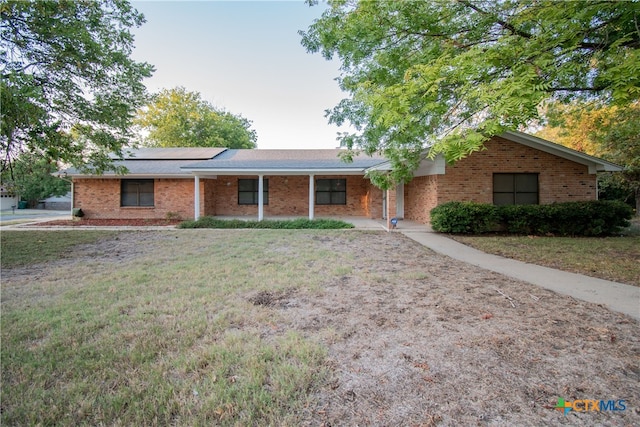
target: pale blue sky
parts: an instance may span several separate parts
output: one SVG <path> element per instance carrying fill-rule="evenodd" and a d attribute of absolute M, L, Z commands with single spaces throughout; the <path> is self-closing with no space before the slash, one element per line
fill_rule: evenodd
<path fill-rule="evenodd" d="M 339 75 L 339 61 L 327 61 L 318 54 L 308 54 L 301 44 L 298 30 L 306 30 L 313 20 L 319 17 L 326 5 L 309 7 L 302 1 L 132 1 L 132 5 L 146 16 L 147 22 L 134 31 L 136 48 L 132 57 L 153 64 L 156 68 L 155 76 L 145 81 L 149 91 L 182 86 L 201 93 L 203 98 L 216 106 L 251 120 L 258 135 L 258 148 L 336 148 L 338 128 L 328 124 L 323 111 L 336 105 L 344 96 L 334 79 Z"/>

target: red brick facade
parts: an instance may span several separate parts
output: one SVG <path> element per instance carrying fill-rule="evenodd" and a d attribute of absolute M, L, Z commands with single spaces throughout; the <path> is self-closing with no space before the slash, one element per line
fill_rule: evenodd
<path fill-rule="evenodd" d="M 154 207 L 122 207 L 120 202 L 121 180 L 116 178 L 84 179 L 75 178 L 74 183 L 74 203 L 76 208 L 81 208 L 87 218 L 156 218 L 179 217 L 185 219 L 194 218 L 194 179 L 154 179 Z M 200 178 L 200 215 L 223 216 L 258 216 L 258 205 L 242 205 L 238 203 L 238 180 L 242 178 L 258 178 L 255 176 L 220 176 L 214 179 Z M 333 178 L 346 178 L 346 187 L 347 201 L 346 205 L 315 205 L 314 212 L 315 216 L 362 216 L 374 219 L 382 217 L 382 192 L 361 176 L 318 176 L 314 179 Z M 309 176 L 265 176 L 269 181 L 269 203 L 264 205 L 264 216 L 309 216 Z"/>
<path fill-rule="evenodd" d="M 505 139 L 496 137 L 485 144 L 486 150 L 474 153 L 468 157 L 459 161 L 454 165 L 447 165 L 445 174 L 417 177 L 405 186 L 405 218 L 425 223 L 429 222 L 429 212 L 436 205 L 451 201 L 471 201 L 483 203 L 493 203 L 493 173 L 538 173 L 539 201 L 542 205 L 558 202 L 585 200 L 595 200 L 597 196 L 596 175 L 588 173 L 588 167 Z"/>
<path fill-rule="evenodd" d="M 404 218 L 424 223 L 429 221 L 429 211 L 438 204 L 438 175 L 425 176 L 415 177 L 412 181 L 404 186 Z"/>
<path fill-rule="evenodd" d="M 501 138 L 495 138 L 485 144 L 486 150 L 477 152 L 453 165 L 446 165 L 445 174 L 416 177 L 404 187 L 404 218 L 427 224 L 430 210 L 439 204 L 455 200 L 493 203 L 493 173 L 538 173 L 539 203 L 546 204 L 555 202 L 596 199 L 596 174 L 589 174 L 587 166 Z M 154 207 L 122 207 L 120 202 L 121 178 L 74 178 L 74 207 L 82 209 L 88 218 L 158 218 L 177 217 L 189 219 L 194 217 L 194 178 L 154 179 Z M 362 216 L 374 219 L 383 218 L 383 192 L 362 176 L 317 176 L 313 179 L 332 178 L 346 178 L 347 203 L 343 205 L 315 205 L 314 216 Z M 239 205 L 238 200 L 238 178 L 257 178 L 257 176 L 219 176 L 215 178 L 201 177 L 200 182 L 200 215 L 225 216 L 258 216 L 258 205 Z M 264 207 L 264 216 L 309 216 L 309 175 L 291 176 L 265 176 L 269 181 L 269 202 Z M 395 216 L 396 194 L 395 190 L 387 192 L 388 218 Z"/>
<path fill-rule="evenodd" d="M 163 219 L 168 217 L 193 218 L 194 214 L 194 179 L 154 179 L 154 207 L 122 207 L 120 198 L 121 192 L 121 180 L 112 178 L 88 179 L 74 178 L 74 208 L 81 208 L 87 218 L 125 218 L 129 219 L 150 218 L 156 218 Z"/>

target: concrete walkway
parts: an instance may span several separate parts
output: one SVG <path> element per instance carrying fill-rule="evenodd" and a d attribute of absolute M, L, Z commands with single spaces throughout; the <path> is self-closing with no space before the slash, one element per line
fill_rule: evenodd
<path fill-rule="evenodd" d="M 611 310 L 619 312 L 640 320 L 640 287 L 633 286 L 553 269 L 485 253 L 457 242 L 443 235 L 425 229 L 421 231 L 415 227 L 398 230 L 410 238 L 439 253 L 464 262 L 545 288 L 563 294 L 586 301 L 607 306 Z"/>

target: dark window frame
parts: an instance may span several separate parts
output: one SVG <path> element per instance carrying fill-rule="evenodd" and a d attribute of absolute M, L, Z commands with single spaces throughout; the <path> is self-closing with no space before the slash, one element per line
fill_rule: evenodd
<path fill-rule="evenodd" d="M 238 205 L 258 205 L 258 200 L 259 178 L 238 178 Z M 269 205 L 269 191 L 268 178 L 263 178 L 263 205 Z M 248 188 L 249 181 L 251 189 L 241 189 L 244 188 Z M 250 201 L 245 200 L 250 197 Z"/>
<path fill-rule="evenodd" d="M 539 173 L 493 173 L 493 205 L 515 205 L 538 204 L 540 199 Z M 527 185 L 518 182 L 535 177 L 535 192 L 524 187 Z M 509 177 L 511 179 L 510 188 L 506 189 L 496 190 L 497 185 L 496 180 L 499 177 L 502 181 L 499 186 L 503 186 Z M 505 198 L 509 195 L 511 196 L 510 202 L 505 202 Z M 521 201 L 529 199 L 529 201 L 523 202 Z M 503 200 L 497 200 L 497 197 Z M 535 195 L 535 198 L 530 196 Z"/>
<path fill-rule="evenodd" d="M 347 205 L 347 194 L 346 190 L 347 182 L 346 178 L 322 178 L 316 179 L 315 186 L 315 205 Z M 326 188 L 328 183 L 328 190 L 322 190 L 319 188 Z M 329 201 L 323 201 L 326 197 Z"/>
<path fill-rule="evenodd" d="M 155 207 L 155 179 L 122 179 L 120 187 L 120 207 Z M 149 203 L 148 199 L 149 193 L 151 195 Z M 149 185 L 151 191 L 149 191 Z"/>

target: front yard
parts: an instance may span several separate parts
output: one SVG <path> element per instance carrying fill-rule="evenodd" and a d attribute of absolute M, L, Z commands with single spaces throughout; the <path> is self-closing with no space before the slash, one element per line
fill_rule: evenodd
<path fill-rule="evenodd" d="M 453 236 L 455 240 L 478 249 L 482 251 L 526 262 L 636 286 L 640 286 L 640 235 L 619 237 L 576 237 L 514 236 L 466 236 L 459 235 Z"/>
<path fill-rule="evenodd" d="M 2 232 L 2 425 L 300 425 L 634 425 L 640 423 L 640 343 L 637 320 L 435 254 L 398 233 L 312 230 L 196 230 L 101 232 L 100 231 Z M 626 400 L 625 411 L 587 412 L 570 411 L 566 416 L 554 408 L 560 396 L 566 400 L 585 399 Z M 34 252 L 43 246 L 51 247 L 81 233 L 84 237 L 56 256 L 34 264 L 13 252 L 20 244 Z"/>

